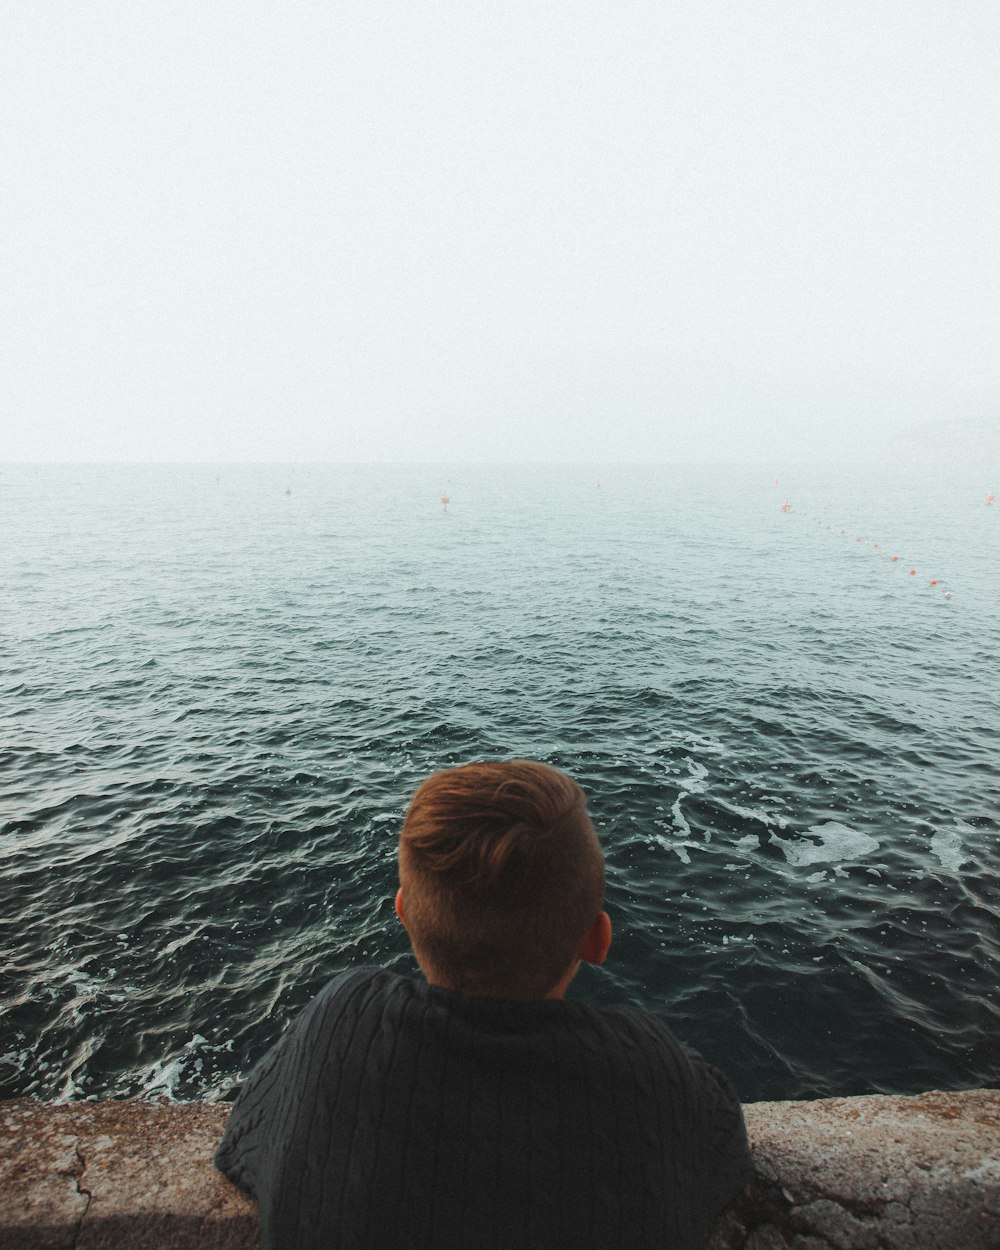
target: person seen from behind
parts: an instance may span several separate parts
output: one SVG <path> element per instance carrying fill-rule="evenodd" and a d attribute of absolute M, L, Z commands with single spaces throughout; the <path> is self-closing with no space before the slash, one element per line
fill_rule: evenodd
<path fill-rule="evenodd" d="M 397 909 L 423 976 L 421 980 L 373 967 L 353 968 L 334 977 L 251 1072 L 234 1106 L 215 1160 L 222 1173 L 258 1201 L 263 1250 L 363 1247 L 372 1250 L 470 1250 L 486 1246 L 522 1250 L 694 1250 L 752 1172 L 742 1111 L 728 1079 L 679 1042 L 657 1017 L 635 1007 L 598 1008 L 563 997 L 581 962 L 604 963 L 611 941 L 611 924 L 603 908 L 604 860 L 580 787 L 565 774 L 539 762 L 478 762 L 434 774 L 416 789 L 400 837 Z"/>

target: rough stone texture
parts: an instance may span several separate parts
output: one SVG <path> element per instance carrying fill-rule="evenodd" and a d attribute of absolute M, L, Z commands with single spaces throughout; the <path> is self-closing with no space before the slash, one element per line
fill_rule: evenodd
<path fill-rule="evenodd" d="M 1000 1250 L 1000 1091 L 982 1091 L 753 1104 L 744 1108 L 759 1176 L 720 1222 L 709 1241 L 712 1250 Z M 80 1103 L 56 1106 L 21 1100 L 0 1104 L 0 1250 L 252 1250 L 259 1245 L 254 1204 L 216 1173 L 210 1161 L 229 1110 L 225 1105 L 168 1105 L 137 1102 Z"/>
<path fill-rule="evenodd" d="M 57 1106 L 22 1100 L 0 1104 L 0 1249 L 5 1250 L 190 1250 L 247 1250 L 259 1246 L 255 1204 L 224 1179 L 212 1166 L 212 1157 L 230 1108 L 224 1105 L 168 1105 L 140 1102 L 79 1103 Z"/>
<path fill-rule="evenodd" d="M 909 1097 L 879 1096 L 799 1102 L 749 1104 L 744 1109 L 758 1177 L 746 1196 L 737 1202 L 717 1228 L 711 1250 L 962 1250 L 1000 1250 L 1000 1091 L 981 1090 L 958 1093 L 928 1093 Z"/>

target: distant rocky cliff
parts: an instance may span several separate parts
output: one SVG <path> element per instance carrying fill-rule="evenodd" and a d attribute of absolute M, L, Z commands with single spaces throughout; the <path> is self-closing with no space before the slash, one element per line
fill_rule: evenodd
<path fill-rule="evenodd" d="M 946 420 L 917 427 L 899 434 L 885 445 L 885 458 L 892 463 L 931 464 L 1000 464 L 1000 417 L 973 420 Z"/>

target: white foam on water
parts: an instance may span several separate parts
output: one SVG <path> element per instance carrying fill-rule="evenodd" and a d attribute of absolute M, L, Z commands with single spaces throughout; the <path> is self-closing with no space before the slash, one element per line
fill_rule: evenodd
<path fill-rule="evenodd" d="M 708 771 L 706 767 L 697 761 L 689 758 L 684 761 L 688 764 L 689 772 L 689 777 L 680 779 L 679 784 L 681 790 L 688 793 L 701 793 L 706 789 Z"/>
<path fill-rule="evenodd" d="M 782 815 L 770 813 L 762 809 L 746 808 L 733 803 L 729 800 L 719 799 L 720 805 L 733 814 L 748 819 L 756 820 L 768 826 L 776 826 L 783 829 L 788 826 L 788 819 Z"/>
<path fill-rule="evenodd" d="M 686 837 L 690 837 L 692 832 L 689 824 L 681 811 L 681 800 L 688 794 L 702 793 L 706 789 L 707 783 L 708 771 L 706 767 L 697 761 L 689 758 L 684 761 L 689 767 L 689 776 L 680 778 L 678 782 L 679 792 L 671 808 L 675 827 L 681 831 Z M 711 842 L 711 833 L 706 831 L 704 841 Z"/>
<path fill-rule="evenodd" d="M 688 843 L 682 842 L 672 842 L 667 840 L 661 833 L 654 835 L 655 841 L 666 850 L 673 851 L 683 863 L 689 864 L 691 860 L 687 850 Z"/>
<path fill-rule="evenodd" d="M 736 848 L 746 851 L 759 849 L 760 845 L 760 840 L 758 835 L 750 833 L 740 838 L 734 844 Z"/>
<path fill-rule="evenodd" d="M 685 749 L 718 755 L 725 754 L 726 748 L 716 740 L 702 737 L 696 734 L 684 733 L 677 740 Z"/>
<path fill-rule="evenodd" d="M 689 824 L 681 811 L 680 804 L 682 795 L 678 795 L 673 804 L 671 809 L 674 822 L 674 826 L 687 836 L 691 835 L 691 829 Z"/>
<path fill-rule="evenodd" d="M 158 1093 L 172 1100 L 176 1100 L 175 1091 L 176 1084 L 183 1074 L 187 1062 L 196 1048 L 207 1043 L 207 1039 L 196 1033 L 185 1045 L 180 1054 L 172 1058 L 155 1062 L 147 1071 L 143 1085 L 145 1095 Z M 196 1070 L 200 1070 L 201 1062 L 199 1059 L 195 1066 Z"/>
<path fill-rule="evenodd" d="M 799 867 L 819 863 L 833 863 L 836 873 L 842 875 L 839 865 L 844 862 L 856 861 L 878 850 L 880 843 L 873 837 L 834 820 L 808 828 L 804 837 L 820 839 L 819 844 L 813 841 L 781 842 L 782 849 L 788 862 Z"/>
<path fill-rule="evenodd" d="M 958 871 L 965 862 L 970 858 L 964 849 L 961 837 L 956 830 L 935 831 L 930 841 L 930 851 L 939 861 L 944 868 L 950 871 Z M 965 831 L 969 831 L 971 827 L 962 822 L 958 822 Z"/>
<path fill-rule="evenodd" d="M 64 973 L 66 980 L 86 989 L 99 985 L 98 979 L 91 974 L 81 969 L 72 969 Z"/>

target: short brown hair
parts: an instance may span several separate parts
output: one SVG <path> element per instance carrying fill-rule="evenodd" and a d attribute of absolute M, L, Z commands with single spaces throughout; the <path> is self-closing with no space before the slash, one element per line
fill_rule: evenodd
<path fill-rule="evenodd" d="M 411 800 L 400 839 L 399 866 L 406 921 L 414 951 L 424 971 L 436 982 L 469 994 L 518 999 L 543 997 L 571 967 L 586 933 L 601 911 L 604 885 L 604 859 L 579 785 L 564 773 L 538 762 L 516 761 L 474 763 L 436 773 L 422 783 Z"/>

